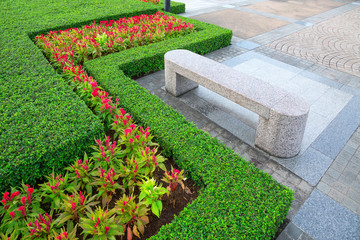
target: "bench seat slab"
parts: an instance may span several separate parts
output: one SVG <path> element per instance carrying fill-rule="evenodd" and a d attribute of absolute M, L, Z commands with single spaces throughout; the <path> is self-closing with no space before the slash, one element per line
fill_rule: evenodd
<path fill-rule="evenodd" d="M 174 50 L 165 54 L 165 87 L 168 92 L 175 96 L 179 96 L 201 85 L 258 114 L 259 118 L 256 134 L 255 145 L 274 156 L 286 158 L 292 157 L 296 155 L 300 152 L 302 140 L 309 110 L 309 106 L 305 100 L 286 91 L 270 84 L 212 60 L 186 50 Z"/>

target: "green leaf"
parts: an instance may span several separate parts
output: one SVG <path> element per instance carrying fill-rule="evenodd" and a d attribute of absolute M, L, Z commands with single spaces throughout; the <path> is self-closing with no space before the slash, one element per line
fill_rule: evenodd
<path fill-rule="evenodd" d="M 158 218 L 160 216 L 160 212 L 158 207 L 155 201 L 151 206 L 151 210 Z"/>
<path fill-rule="evenodd" d="M 139 201 L 140 201 L 148 195 L 146 193 L 142 191 L 139 196 Z"/>

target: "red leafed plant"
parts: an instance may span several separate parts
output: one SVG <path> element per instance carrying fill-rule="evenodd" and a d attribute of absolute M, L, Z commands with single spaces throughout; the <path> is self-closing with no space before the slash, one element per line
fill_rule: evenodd
<path fill-rule="evenodd" d="M 121 116 L 115 113 L 119 103 L 119 99 L 113 100 L 108 93 L 101 88 L 94 79 L 83 70 L 81 64 L 87 60 L 99 57 L 103 55 L 119 51 L 138 46 L 145 45 L 181 35 L 187 34 L 194 31 L 194 25 L 185 22 L 172 16 L 168 16 L 163 13 L 157 12 L 156 14 L 148 15 L 144 14 L 129 18 L 121 18 L 117 20 L 102 21 L 98 24 L 94 23 L 88 26 L 85 26 L 80 29 L 74 28 L 56 31 L 51 31 L 46 35 L 35 36 L 35 41 L 37 46 L 42 49 L 49 60 L 53 65 L 71 85 L 80 97 L 100 118 L 103 122 L 105 127 L 105 131 L 109 130 L 113 121 L 114 115 Z M 115 121 L 125 121 L 129 122 L 128 116 L 122 116 L 126 118 Z M 125 127 L 130 124 L 124 123 Z M 116 128 L 119 126 L 112 126 Z"/>
<path fill-rule="evenodd" d="M 89 59 L 99 57 L 107 53 L 117 52 L 129 48 L 144 45 L 155 42 L 158 42 L 170 37 L 182 34 L 191 33 L 194 29 L 194 25 L 184 22 L 183 20 L 168 16 L 163 13 L 157 12 L 156 14 L 148 15 L 144 14 L 128 18 L 121 18 L 117 20 L 104 21 L 100 21 L 100 24 L 93 23 L 85 26 L 80 29 L 76 28 L 72 28 L 64 30 L 55 31 L 51 31 L 46 35 L 36 36 L 36 44 L 44 50 L 51 62 L 58 66 L 74 65 L 78 65 Z"/>
<path fill-rule="evenodd" d="M 187 179 L 183 176 L 184 170 L 178 171 L 180 170 L 174 169 L 172 167 L 171 172 L 167 171 L 166 170 L 165 175 L 163 179 L 162 180 L 167 183 L 169 183 L 169 185 L 167 189 L 171 191 L 171 192 L 175 192 L 178 185 L 179 183 L 184 191 L 184 185 L 183 180 L 185 180 Z"/>
<path fill-rule="evenodd" d="M 160 0 L 139 0 L 145 2 L 150 2 L 154 4 L 159 4 L 160 2 Z"/>

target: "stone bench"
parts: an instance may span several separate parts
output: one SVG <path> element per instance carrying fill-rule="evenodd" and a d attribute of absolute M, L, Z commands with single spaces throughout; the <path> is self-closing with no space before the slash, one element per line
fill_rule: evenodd
<path fill-rule="evenodd" d="M 305 100 L 278 87 L 272 85 L 261 80 L 245 74 L 239 71 L 187 50 L 175 50 L 165 53 L 165 84 L 166 90 L 176 97 L 183 94 L 201 85 L 246 108 L 258 114 L 259 119 L 256 131 L 255 145 L 272 155 L 277 157 L 288 158 L 296 156 L 300 151 L 308 114 L 309 110 L 309 106 Z"/>

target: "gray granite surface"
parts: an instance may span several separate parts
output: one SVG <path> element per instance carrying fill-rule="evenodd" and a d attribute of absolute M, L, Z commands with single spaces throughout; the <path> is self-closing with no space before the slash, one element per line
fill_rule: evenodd
<path fill-rule="evenodd" d="M 293 157 L 300 152 L 307 119 L 309 110 L 309 106 L 304 99 L 259 79 L 255 78 L 209 59 L 186 50 L 174 50 L 165 54 L 165 84 L 166 90 L 176 96 L 183 94 L 195 88 L 199 84 L 260 115 L 256 133 L 255 145 L 272 155 L 285 158 Z"/>
<path fill-rule="evenodd" d="M 321 240 L 331 240 L 335 239 L 354 240 L 360 240 L 360 216 L 357 215 L 340 205 L 335 201 L 317 190 L 314 190 L 297 214 L 293 220 L 293 222 L 316 239 Z"/>

